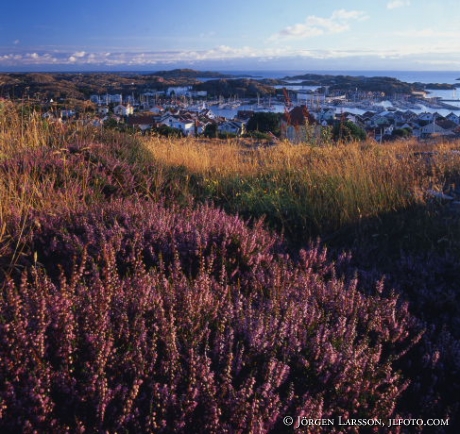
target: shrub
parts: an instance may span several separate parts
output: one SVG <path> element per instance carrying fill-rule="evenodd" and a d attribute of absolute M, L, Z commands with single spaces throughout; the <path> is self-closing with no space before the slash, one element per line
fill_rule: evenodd
<path fill-rule="evenodd" d="M 27 237 L 28 250 L 24 248 L 23 265 L 27 267 L 19 279 L 6 279 L 0 302 L 0 392 L 2 432 L 81 432 L 85 431 L 168 432 L 284 432 L 282 417 L 288 414 L 322 418 L 367 416 L 387 418 L 395 414 L 399 399 L 409 382 L 392 366 L 417 340 L 418 326 L 395 294 L 385 295 L 382 281 L 368 296 L 360 293 L 358 279 L 339 279 L 335 268 L 346 267 L 345 257 L 335 266 L 328 262 L 326 252 L 317 245 L 301 252 L 297 263 L 282 253 L 280 240 L 266 232 L 258 223 L 251 230 L 239 219 L 207 206 L 196 209 L 168 210 L 162 206 L 125 201 L 67 218 L 43 214 L 34 216 L 35 225 Z"/>
<path fill-rule="evenodd" d="M 341 121 L 335 123 L 332 130 L 332 134 L 334 141 L 342 143 L 352 142 L 359 141 L 364 141 L 367 137 L 365 130 L 364 130 L 352 122 L 350 121 Z"/>

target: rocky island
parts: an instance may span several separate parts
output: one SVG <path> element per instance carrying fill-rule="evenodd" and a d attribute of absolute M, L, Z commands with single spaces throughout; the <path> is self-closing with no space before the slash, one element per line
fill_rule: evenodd
<path fill-rule="evenodd" d="M 456 85 L 437 83 L 428 84 L 420 83 L 406 83 L 391 77 L 374 77 L 339 75 L 306 74 L 287 77 L 281 79 L 243 78 L 236 75 L 224 74 L 211 71 L 197 71 L 190 69 L 176 69 L 169 71 L 161 71 L 150 73 L 8 73 L 0 74 L 0 97 L 19 98 L 31 97 L 50 98 L 58 97 L 80 99 L 86 99 L 92 94 L 115 93 L 140 93 L 147 92 L 153 89 L 161 91 L 174 86 L 189 86 L 198 91 L 206 91 L 209 97 L 222 96 L 226 98 L 236 96 L 240 98 L 252 98 L 258 96 L 265 97 L 281 93 L 279 87 L 292 85 L 295 80 L 297 85 L 327 87 L 329 91 L 347 93 L 356 91 L 365 92 L 382 92 L 387 95 L 400 94 L 409 94 L 427 89 L 455 89 Z"/>

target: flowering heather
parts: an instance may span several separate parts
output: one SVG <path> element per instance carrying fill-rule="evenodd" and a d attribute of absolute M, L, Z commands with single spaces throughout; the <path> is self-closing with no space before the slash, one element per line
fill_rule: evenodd
<path fill-rule="evenodd" d="M 435 432 L 456 432 L 460 410 L 460 342 L 458 270 L 458 216 L 443 212 L 443 204 L 425 204 L 422 192 L 424 187 L 458 180 L 458 161 L 441 157 L 436 165 L 413 165 L 410 148 L 400 159 L 404 147 L 320 148 L 277 146 L 273 150 L 223 149 L 220 162 L 202 156 L 202 143 L 195 142 L 193 155 L 184 142 L 165 142 L 164 153 L 141 145 L 136 137 L 46 123 L 36 113 L 18 112 L 8 120 L 4 104 L 0 109 L 0 433 L 144 432 L 149 433 L 292 433 L 283 423 L 284 416 L 315 418 L 449 418 L 449 425 Z M 327 227 L 349 232 L 351 253 L 323 248 L 324 239 L 337 248 Z M 358 432 L 357 427 L 327 427 L 309 432 Z M 267 223 L 283 229 L 289 241 L 264 229 Z M 211 201 L 252 220 L 231 216 L 205 201 Z M 318 243 L 304 243 L 316 231 L 322 229 Z M 168 164 L 171 153 L 186 163 Z"/>
<path fill-rule="evenodd" d="M 5 278 L 0 307 L 0 375 L 2 380 L 0 389 L 2 432 L 181 432 L 250 433 L 283 432 L 282 417 L 288 414 L 312 417 L 371 417 L 386 418 L 398 414 L 398 401 L 409 383 L 393 365 L 418 339 L 418 326 L 396 295 L 384 296 L 381 282 L 370 296 L 360 293 L 358 279 L 344 281 L 336 277 L 325 251 L 315 245 L 301 252 L 297 263 L 281 252 L 281 240 L 267 233 L 258 223 L 251 230 L 243 221 L 208 206 L 182 210 L 125 201 L 64 218 L 44 213 L 33 216 L 33 226 L 22 240 L 27 246 L 21 259 L 25 270 L 19 278 Z"/>

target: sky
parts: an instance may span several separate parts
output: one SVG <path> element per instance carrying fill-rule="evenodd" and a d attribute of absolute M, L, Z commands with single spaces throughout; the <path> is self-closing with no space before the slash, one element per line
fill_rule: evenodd
<path fill-rule="evenodd" d="M 260 70 L 407 70 L 460 71 L 460 10 L 457 0 L 248 0 L 221 1 L 217 0 L 87 0 L 69 1 L 5 0 L 0 16 L 0 71 L 145 71 L 184 68 L 225 71 Z"/>

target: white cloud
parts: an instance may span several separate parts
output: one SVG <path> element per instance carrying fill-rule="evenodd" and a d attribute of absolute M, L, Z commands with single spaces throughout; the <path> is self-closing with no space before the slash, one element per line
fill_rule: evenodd
<path fill-rule="evenodd" d="M 85 57 L 87 53 L 84 51 L 77 51 L 79 52 L 75 52 L 70 56 L 69 56 L 68 60 L 70 63 L 74 63 L 81 59 Z"/>
<path fill-rule="evenodd" d="M 304 23 L 298 23 L 283 29 L 270 37 L 270 41 L 282 39 L 300 39 L 323 35 L 326 34 L 335 34 L 350 30 L 350 21 L 359 21 L 367 19 L 369 17 L 362 11 L 347 11 L 343 9 L 334 11 L 330 18 L 326 18 L 315 16 L 308 16 Z"/>
<path fill-rule="evenodd" d="M 403 7 L 408 6 L 410 6 L 410 0 L 393 0 L 388 3 L 387 4 L 387 8 L 390 9 L 394 9 Z"/>
<path fill-rule="evenodd" d="M 0 53 L 0 67 L 19 68 L 37 67 L 50 65 L 57 66 L 67 66 L 75 68 L 89 68 L 96 69 L 100 67 L 115 69 L 128 66 L 133 67 L 148 68 L 157 65 L 207 65 L 223 62 L 231 62 L 235 65 L 242 62 L 248 63 L 273 62 L 298 62 L 311 61 L 316 65 L 323 64 L 332 65 L 334 61 L 353 64 L 368 65 L 376 61 L 382 62 L 386 59 L 390 62 L 398 60 L 404 61 L 433 63 L 441 61 L 455 69 L 460 55 L 452 43 L 441 45 L 438 38 L 431 38 L 432 40 L 423 39 L 422 41 L 414 40 L 412 44 L 393 46 L 389 45 L 385 48 L 336 49 L 332 50 L 296 49 L 285 44 L 281 47 L 274 44 L 263 49 L 248 46 L 238 47 L 226 45 L 219 45 L 207 50 L 143 51 L 130 52 L 126 51 L 103 51 L 97 52 L 54 50 L 47 51 L 37 50 L 26 52 L 21 52 Z M 431 34 L 430 28 L 419 31 L 427 36 Z M 449 35 L 454 35 L 453 31 L 449 31 Z"/>
<path fill-rule="evenodd" d="M 26 53 L 23 55 L 20 54 L 12 55 L 13 62 L 5 62 L 8 63 L 24 65 L 33 65 L 50 64 L 54 64 L 60 60 L 50 53 L 46 52 L 43 53 L 33 52 L 31 53 Z"/>

